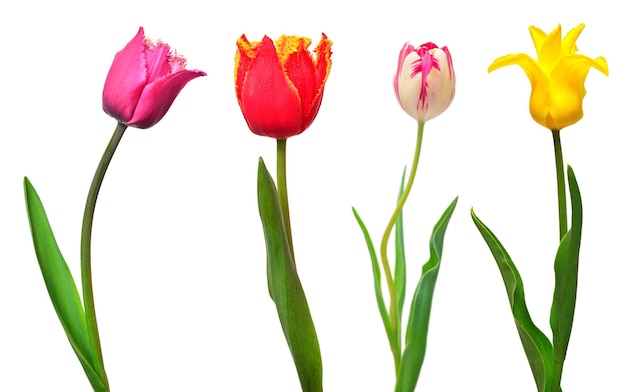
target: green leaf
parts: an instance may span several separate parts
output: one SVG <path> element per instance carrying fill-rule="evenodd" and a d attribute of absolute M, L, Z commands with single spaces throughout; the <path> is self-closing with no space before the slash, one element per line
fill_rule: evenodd
<path fill-rule="evenodd" d="M 434 227 L 430 240 L 430 259 L 423 265 L 422 275 L 414 293 L 406 333 L 406 346 L 403 353 L 395 391 L 400 392 L 410 392 L 414 391 L 425 356 L 428 328 L 433 296 L 442 254 L 445 233 L 458 199 L 457 196 L 450 204 Z"/>
<path fill-rule="evenodd" d="M 532 371 L 539 392 L 547 392 L 553 376 L 553 351 L 551 342 L 533 322 L 526 305 L 522 279 L 514 263 L 501 243 L 485 224 L 477 217 L 472 208 L 471 213 L 473 221 L 490 249 L 498 266 L 504 282 L 512 312 L 521 341 Z"/>
<path fill-rule="evenodd" d="M 395 262 L 394 281 L 394 287 L 397 306 L 398 320 L 398 332 L 401 337 L 401 322 L 406 290 L 406 267 L 404 243 L 403 222 L 403 214 L 401 210 L 396 220 L 395 227 L 395 254 L 396 258 Z M 406 171 L 405 167 L 402 176 L 401 184 L 398 196 L 398 203 L 404 191 L 404 183 Z"/>
<path fill-rule="evenodd" d="M 396 340 L 391 330 L 390 317 L 385 304 L 382 292 L 381 283 L 381 272 L 375 249 L 372 242 L 371 238 L 365 225 L 353 206 L 352 211 L 364 235 L 371 260 L 374 279 L 375 293 L 378 307 L 385 329 L 389 341 L 392 345 Z"/>
<path fill-rule="evenodd" d="M 294 361 L 298 374 L 303 392 L 313 392 L 322 391 L 322 363 L 319 345 L 315 329 L 303 288 L 298 276 L 288 243 L 275 184 L 267 170 L 262 159 L 260 159 L 258 169 L 258 205 L 266 243 L 267 259 L 268 283 L 271 296 L 275 304 L 283 331 Z"/>
<path fill-rule="evenodd" d="M 568 178 L 572 208 L 572 216 L 571 227 L 562 240 L 557 252 L 554 268 L 555 272 L 555 287 L 551 313 L 550 322 L 553 333 L 553 338 L 555 361 L 561 364 L 564 362 L 572 328 L 575 306 L 577 289 L 579 254 L 582 226 L 582 202 L 577 182 L 572 169 L 568 166 Z"/>
<path fill-rule="evenodd" d="M 59 249 L 40 198 L 29 180 L 25 176 L 24 186 L 26 206 L 34 247 L 41 271 L 52 303 L 70 343 L 95 391 L 104 391 L 104 386 L 93 364 L 93 352 L 89 340 L 83 307 L 72 275 Z"/>

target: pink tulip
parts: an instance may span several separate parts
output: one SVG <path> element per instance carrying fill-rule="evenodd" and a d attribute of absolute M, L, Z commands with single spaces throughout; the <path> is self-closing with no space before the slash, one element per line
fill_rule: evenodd
<path fill-rule="evenodd" d="M 103 92 L 103 110 L 108 114 L 126 125 L 144 129 L 151 127 L 162 119 L 183 87 L 191 80 L 200 76 L 206 76 L 205 72 L 198 70 L 185 70 L 186 60 L 161 41 L 153 42 L 145 38 L 144 31 L 141 26 L 135 37 L 120 51 L 116 54 L 106 79 Z"/>
<path fill-rule="evenodd" d="M 415 48 L 407 42 L 400 52 L 397 70 L 394 80 L 394 88 L 397 99 L 404 111 L 420 122 L 424 122 L 436 117 L 445 111 L 451 103 L 455 94 L 455 76 L 450 53 L 447 47 L 438 48 L 434 43 L 427 43 Z"/>

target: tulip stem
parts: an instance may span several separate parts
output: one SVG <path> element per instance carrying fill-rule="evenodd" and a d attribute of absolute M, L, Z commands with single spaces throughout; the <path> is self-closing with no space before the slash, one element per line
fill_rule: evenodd
<path fill-rule="evenodd" d="M 290 251 L 293 261 L 295 262 L 291 229 L 287 187 L 286 176 L 286 148 L 287 138 L 283 139 L 277 139 L 277 190 L 284 224 Z"/>
<path fill-rule="evenodd" d="M 392 334 L 396 338 L 396 342 L 390 342 L 394 358 L 395 368 L 397 377 L 400 369 L 401 351 L 401 324 L 400 313 L 397 308 L 397 304 L 394 281 L 389 264 L 387 253 L 387 248 L 392 229 L 394 226 L 411 190 L 415 177 L 418 165 L 421 149 L 424 126 L 424 122 L 418 120 L 418 132 L 414 156 L 409 176 L 406 185 L 388 224 L 383 234 L 381 245 L 381 260 L 388 286 L 390 298 L 390 319 Z"/>
<path fill-rule="evenodd" d="M 567 232 L 567 221 L 566 198 L 564 171 L 561 143 L 560 140 L 560 133 L 557 129 L 552 131 L 554 145 L 557 180 L 558 208 L 559 214 L 559 225 L 560 240 L 561 242 Z M 553 372 L 551 391 L 554 392 L 561 392 L 560 382 L 562 377 L 564 356 L 561 358 L 555 358 Z M 560 306 L 560 304 L 555 302 L 552 306 Z"/>
<path fill-rule="evenodd" d="M 124 123 L 118 122 L 116 129 L 103 155 L 94 175 L 87 198 L 83 219 L 81 234 L 81 263 L 82 285 L 86 320 L 88 333 L 92 348 L 94 350 L 96 370 L 100 376 L 107 392 L 109 387 L 107 376 L 105 370 L 97 324 L 93 291 L 91 261 L 91 239 L 95 207 L 97 196 L 109 164 L 116 149 L 127 127 Z"/>
<path fill-rule="evenodd" d="M 557 183 L 558 203 L 559 225 L 559 242 L 564 237 L 567 231 L 567 220 L 566 197 L 564 174 L 563 159 L 560 138 L 560 133 L 557 129 L 552 131 L 554 146 L 556 167 Z"/>

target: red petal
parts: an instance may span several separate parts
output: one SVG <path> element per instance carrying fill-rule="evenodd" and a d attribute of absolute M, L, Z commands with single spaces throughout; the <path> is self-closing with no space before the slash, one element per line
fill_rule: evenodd
<path fill-rule="evenodd" d="M 322 32 L 322 38 L 315 49 L 316 57 L 316 86 L 317 92 L 312 101 L 310 110 L 306 115 L 306 120 L 304 125 L 304 129 L 308 128 L 315 118 L 318 112 L 321 102 L 325 85 L 330 72 L 332 62 L 330 58 L 332 54 L 331 47 L 332 41 L 328 39 L 326 35 Z"/>
<path fill-rule="evenodd" d="M 318 90 L 315 67 L 311 54 L 308 50 L 309 39 L 290 37 L 287 39 L 297 39 L 298 41 L 294 51 L 288 54 L 283 65 L 288 77 L 297 89 L 300 100 L 301 111 L 303 114 L 303 121 L 301 125 L 302 130 L 306 129 L 307 118 L 311 111 L 311 107 L 313 100 L 317 94 Z"/>
<path fill-rule="evenodd" d="M 243 114 L 250 128 L 254 133 L 279 139 L 288 137 L 298 134 L 303 131 L 302 126 L 302 114 L 297 89 L 288 79 L 283 69 L 271 39 L 264 37 L 254 59 L 251 61 L 240 89 L 240 99 Z"/>
<path fill-rule="evenodd" d="M 132 116 L 140 96 L 146 84 L 146 61 L 144 53 L 144 42 L 145 38 L 143 28 L 140 27 L 138 32 L 134 38 L 120 51 L 116 54 L 106 79 L 103 91 L 103 109 L 106 113 L 120 121 L 126 123 Z"/>
<path fill-rule="evenodd" d="M 249 68 L 251 62 L 256 56 L 259 44 L 258 42 L 250 43 L 245 35 L 242 35 L 237 42 L 238 49 L 235 58 L 235 83 L 236 95 L 241 108 L 242 105 L 241 100 L 241 90 L 245 79 L 245 75 Z"/>

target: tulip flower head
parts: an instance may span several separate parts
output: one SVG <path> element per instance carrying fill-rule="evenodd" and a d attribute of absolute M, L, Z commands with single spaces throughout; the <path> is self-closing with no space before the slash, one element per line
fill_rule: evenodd
<path fill-rule="evenodd" d="M 397 99 L 404 111 L 420 122 L 425 122 L 436 117 L 445 111 L 451 103 L 455 94 L 455 75 L 451 56 L 447 47 L 439 47 L 433 43 L 426 43 L 416 48 L 407 42 L 400 52 L 396 74 L 394 78 L 394 88 Z"/>
<path fill-rule="evenodd" d="M 103 92 L 103 108 L 106 113 L 128 126 L 145 129 L 153 126 L 163 118 L 182 89 L 190 80 L 200 76 L 206 76 L 205 72 L 198 70 L 185 70 L 186 60 L 170 48 L 167 44 L 160 41 L 154 42 L 145 38 L 144 31 L 140 26 L 138 33 L 121 51 L 116 54 L 106 79 Z"/>
<path fill-rule="evenodd" d="M 307 37 L 281 36 L 274 42 L 266 36 L 259 42 L 250 42 L 243 34 L 238 40 L 235 61 L 235 86 L 237 99 L 247 124 L 253 133 L 278 139 L 284 139 L 301 133 L 311 125 L 319 110 L 325 85 L 331 66 L 331 41 L 322 33 L 322 37 L 314 52 L 315 58 L 308 49 L 312 41 Z"/>
<path fill-rule="evenodd" d="M 548 34 L 533 26 L 529 27 L 537 55 L 537 61 L 526 54 L 506 55 L 495 60 L 488 68 L 489 72 L 505 66 L 517 64 L 524 70 L 531 83 L 530 112 L 536 122 L 553 131 L 557 131 L 575 123 L 583 117 L 582 102 L 586 92 L 584 82 L 591 66 L 608 76 L 608 67 L 605 59 L 601 57 L 594 59 L 577 53 L 576 41 L 585 26 L 581 24 L 567 33 L 564 39 L 561 38 L 561 25 Z"/>

